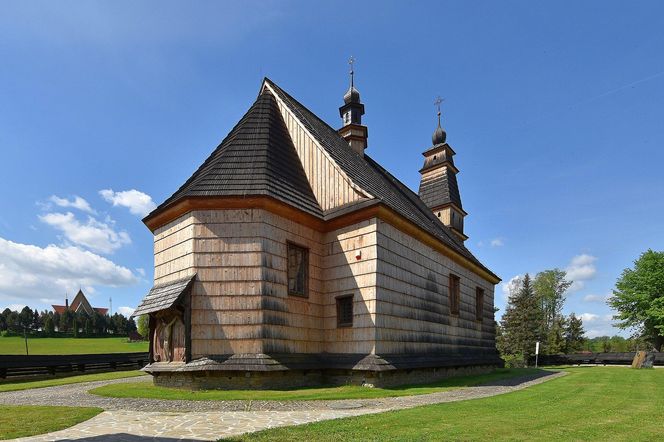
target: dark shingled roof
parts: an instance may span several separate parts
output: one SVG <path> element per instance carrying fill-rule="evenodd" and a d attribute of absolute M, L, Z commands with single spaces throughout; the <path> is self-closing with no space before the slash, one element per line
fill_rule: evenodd
<path fill-rule="evenodd" d="M 462 241 L 443 224 L 421 200 L 415 193 L 366 154 L 362 156 L 354 151 L 342 137 L 331 127 L 267 78 L 265 80 L 274 90 L 301 122 L 349 177 L 352 181 L 384 203 L 393 210 L 436 237 L 454 250 L 491 274 L 495 276 L 492 272 L 480 263 L 464 245 Z"/>
<path fill-rule="evenodd" d="M 154 286 L 144 298 L 141 303 L 132 314 L 132 316 L 137 316 L 162 310 L 172 307 L 189 286 L 195 277 L 195 275 L 193 275 L 167 283 Z"/>
<path fill-rule="evenodd" d="M 275 99 L 268 89 L 263 89 L 257 100 L 225 139 L 180 189 L 153 211 L 147 218 L 180 199 L 188 197 L 213 196 L 270 196 L 322 219 L 334 217 L 336 208 L 325 213 L 320 207 L 310 186 Z M 265 81 L 354 183 L 399 214 L 434 236 L 455 251 L 493 275 L 490 271 L 477 260 L 457 237 L 431 211 L 415 193 L 379 165 L 367 155 L 360 155 L 332 128 L 266 77 Z M 366 204 L 364 199 L 358 206 Z M 351 204 L 345 211 L 353 209 Z"/>
<path fill-rule="evenodd" d="M 270 196 L 294 206 L 313 215 L 321 217 L 323 213 L 312 191 L 275 99 L 267 90 L 260 95 L 252 106 L 224 140 L 180 189 L 158 207 L 157 211 L 182 198 L 192 196 Z"/>
<path fill-rule="evenodd" d="M 455 172 L 448 168 L 445 174 L 441 176 L 421 182 L 419 192 L 420 199 L 429 207 L 433 208 L 450 203 L 454 203 L 458 207 L 463 209 L 462 205 Z"/>

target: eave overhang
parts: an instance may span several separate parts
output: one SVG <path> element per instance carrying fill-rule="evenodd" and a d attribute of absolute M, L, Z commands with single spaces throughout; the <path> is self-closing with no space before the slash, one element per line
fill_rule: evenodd
<path fill-rule="evenodd" d="M 326 213 L 324 217 L 320 218 L 298 209 L 272 197 L 259 195 L 243 197 L 186 197 L 176 201 L 167 206 L 155 211 L 142 220 L 154 234 L 157 229 L 182 216 L 195 210 L 256 209 L 263 209 L 321 232 L 329 232 L 372 218 L 378 218 L 392 225 L 401 231 L 414 237 L 457 263 L 481 276 L 493 284 L 497 284 L 502 280 L 487 268 L 467 258 L 451 248 L 440 239 L 395 211 L 379 200 L 367 200 L 339 209 Z"/>

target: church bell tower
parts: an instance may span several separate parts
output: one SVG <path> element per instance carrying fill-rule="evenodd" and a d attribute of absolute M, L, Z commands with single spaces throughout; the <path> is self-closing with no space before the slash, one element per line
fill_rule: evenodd
<path fill-rule="evenodd" d="M 446 141 L 446 133 L 441 126 L 441 118 L 440 105 L 443 100 L 437 97 L 435 104 L 438 108 L 438 126 L 433 133 L 432 140 L 433 145 L 422 154 L 425 158 L 423 167 L 420 171 L 421 179 L 419 190 L 420 198 L 433 212 L 462 242 L 468 238 L 464 233 L 464 219 L 467 213 L 463 210 L 456 175 L 459 171 L 454 164 L 453 157 L 456 153 Z"/>
<path fill-rule="evenodd" d="M 368 132 L 367 127 L 361 124 L 361 118 L 364 113 L 364 106 L 360 100 L 360 94 L 354 85 L 354 74 L 353 65 L 355 60 L 352 56 L 349 61 L 350 69 L 350 87 L 344 95 L 344 105 L 339 108 L 340 115 L 342 119 L 343 126 L 338 131 L 339 135 L 344 138 L 355 151 L 362 156 L 367 146 Z"/>

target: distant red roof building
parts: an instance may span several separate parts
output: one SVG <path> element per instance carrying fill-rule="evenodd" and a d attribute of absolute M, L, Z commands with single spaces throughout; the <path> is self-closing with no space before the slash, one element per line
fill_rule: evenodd
<path fill-rule="evenodd" d="M 100 308 L 92 307 L 82 291 L 83 290 L 79 290 L 75 297 L 70 306 L 67 299 L 65 305 L 52 305 L 54 312 L 61 314 L 65 312 L 65 310 L 69 309 L 74 312 L 84 312 L 89 315 L 93 315 L 94 310 L 95 311 L 102 315 L 106 315 L 109 309 L 105 308 Z"/>

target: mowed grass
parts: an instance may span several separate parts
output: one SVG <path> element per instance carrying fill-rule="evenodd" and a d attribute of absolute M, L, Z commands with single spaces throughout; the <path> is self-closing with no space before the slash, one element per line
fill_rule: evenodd
<path fill-rule="evenodd" d="M 8 406 L 0 405 L 0 439 L 10 439 L 35 435 L 56 431 L 70 427 L 93 417 L 103 411 L 101 408 L 34 406 Z"/>
<path fill-rule="evenodd" d="M 140 376 L 145 374 L 137 370 L 131 370 L 129 371 L 122 371 L 103 373 L 98 373 L 82 375 L 70 375 L 50 378 L 41 380 L 26 381 L 0 380 L 0 392 L 17 391 L 35 388 L 40 388 L 56 386 L 95 381 L 109 380 Z"/>
<path fill-rule="evenodd" d="M 500 369 L 488 374 L 472 376 L 455 377 L 429 384 L 411 385 L 388 388 L 370 388 L 358 386 L 348 386 L 313 388 L 302 388 L 282 390 L 208 390 L 194 391 L 154 386 L 149 383 L 127 383 L 107 385 L 89 391 L 94 394 L 110 397 L 131 398 L 145 398 L 175 400 L 321 400 L 375 398 L 424 394 L 466 387 L 488 382 L 529 375 L 539 371 L 534 369 Z"/>
<path fill-rule="evenodd" d="M 28 338 L 28 349 L 30 355 L 59 355 L 113 353 L 144 352 L 148 352 L 148 342 L 128 342 L 127 337 L 105 337 L 103 338 Z M 0 355 L 25 355 L 25 343 L 23 337 L 0 337 Z"/>
<path fill-rule="evenodd" d="M 482 399 L 420 407 L 412 409 L 268 430 L 224 440 L 235 441 L 386 441 L 494 440 L 527 441 L 573 441 L 582 440 L 641 441 L 662 440 L 664 433 L 664 369 L 636 370 L 624 367 L 581 367 L 565 369 L 569 375 L 512 393 Z"/>

